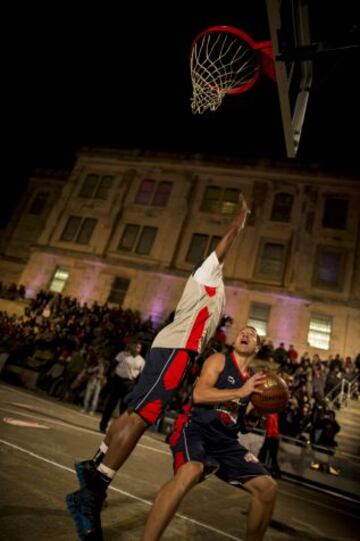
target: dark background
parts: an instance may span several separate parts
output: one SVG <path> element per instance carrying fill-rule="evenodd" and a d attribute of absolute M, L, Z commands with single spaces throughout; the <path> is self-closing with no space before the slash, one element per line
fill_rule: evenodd
<path fill-rule="evenodd" d="M 5 223 L 31 172 L 37 167 L 68 168 L 72 166 L 76 150 L 86 145 L 166 151 L 234 157 L 241 160 L 262 159 L 287 162 L 276 87 L 264 77 L 253 90 L 241 96 L 227 97 L 218 112 L 194 117 L 190 109 L 191 87 L 189 61 L 191 42 L 196 33 L 213 24 L 231 24 L 245 29 L 257 40 L 270 39 L 264 0 L 223 1 L 217 6 L 209 7 L 207 2 L 155 3 L 145 5 L 120 3 L 115 7 L 105 4 L 78 4 L 76 9 L 58 4 L 51 7 L 12 8 L 2 22 L 8 34 L 3 71 L 6 97 L 3 101 L 5 121 L 3 125 L 7 168 L 4 174 L 1 204 L 1 224 Z M 356 81 L 360 62 L 360 53 L 358 49 L 346 54 L 325 55 L 316 61 L 314 87 L 309 103 L 300 149 L 295 163 L 319 166 L 334 172 L 357 175 L 359 171 L 359 85 Z M 336 44 L 359 42 L 358 2 L 312 0 L 310 4 L 312 37 Z"/>

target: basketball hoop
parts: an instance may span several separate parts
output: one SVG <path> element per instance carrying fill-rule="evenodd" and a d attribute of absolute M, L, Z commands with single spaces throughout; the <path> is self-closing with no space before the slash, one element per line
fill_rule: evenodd
<path fill-rule="evenodd" d="M 271 41 L 261 42 L 255 42 L 248 34 L 237 28 L 230 26 L 214 26 L 202 31 L 195 39 L 192 46 L 190 67 L 193 92 L 191 106 L 193 113 L 201 114 L 208 110 L 214 111 L 220 106 L 225 95 L 242 93 L 252 88 L 258 80 L 262 72 L 275 81 L 275 71 L 272 56 Z"/>

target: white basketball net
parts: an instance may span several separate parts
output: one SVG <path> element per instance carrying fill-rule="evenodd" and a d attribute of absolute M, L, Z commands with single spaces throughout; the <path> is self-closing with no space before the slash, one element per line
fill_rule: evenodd
<path fill-rule="evenodd" d="M 259 65 L 256 53 L 252 47 L 241 38 L 230 33 L 216 31 L 207 33 L 197 39 L 193 46 L 190 65 L 193 94 L 191 101 L 191 106 L 193 113 L 201 114 L 208 110 L 215 111 L 221 104 L 224 97 L 229 91 L 243 86 L 253 79 L 259 69 Z"/>

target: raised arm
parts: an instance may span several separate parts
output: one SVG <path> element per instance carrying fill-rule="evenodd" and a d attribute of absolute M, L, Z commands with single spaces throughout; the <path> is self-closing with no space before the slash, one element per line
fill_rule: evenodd
<path fill-rule="evenodd" d="M 224 261 L 226 255 L 233 242 L 238 235 L 242 229 L 244 229 L 247 217 L 250 212 L 249 208 L 243 195 L 241 193 L 239 200 L 239 209 L 237 214 L 234 218 L 228 230 L 219 242 L 215 250 L 215 252 L 220 263 Z"/>
<path fill-rule="evenodd" d="M 219 353 L 215 353 L 208 358 L 204 364 L 198 381 L 195 386 L 193 394 L 193 399 L 194 403 L 213 404 L 243 398 L 254 392 L 259 392 L 256 387 L 264 381 L 265 377 L 263 374 L 256 374 L 246 381 L 246 382 L 241 388 L 225 389 L 217 389 L 215 385 L 220 374 L 224 368 L 225 356 Z"/>

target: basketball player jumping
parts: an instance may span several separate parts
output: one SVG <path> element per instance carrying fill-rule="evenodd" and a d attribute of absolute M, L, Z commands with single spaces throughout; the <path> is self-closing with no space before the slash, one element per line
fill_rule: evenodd
<path fill-rule="evenodd" d="M 249 210 L 244 198 L 241 194 L 239 204 L 239 211 L 232 221 L 227 231 L 215 249 L 196 271 L 189 277 L 175 313 L 174 321 L 168 325 L 156 336 L 149 353 L 139 381 L 127 398 L 128 410 L 112 423 L 99 449 L 92 460 L 83 461 L 75 465 L 81 489 L 68 495 L 66 499 L 68 509 L 75 522 L 78 535 L 81 540 L 102 540 L 100 513 L 107 489 L 115 474 L 130 455 L 141 436 L 151 424 L 156 422 L 180 385 L 189 367 L 197 355 L 202 352 L 213 335 L 221 318 L 225 302 L 225 296 L 222 270 L 224 259 L 235 239 L 244 227 Z"/>
<path fill-rule="evenodd" d="M 262 374 L 249 375 L 248 364 L 258 350 L 259 340 L 256 330 L 252 327 L 244 327 L 236 338 L 233 352 L 225 355 L 218 353 L 212 355 L 205 361 L 199 379 L 194 388 L 192 403 L 176 421 L 174 430 L 169 440 L 174 460 L 174 478 L 162 487 L 156 498 L 147 521 L 141 541 L 155 541 L 159 539 L 175 513 L 181 501 L 191 488 L 213 473 L 229 484 L 243 487 L 250 492 L 251 498 L 247 521 L 247 541 L 261 541 L 268 526 L 275 503 L 277 492 L 277 485 L 257 458 L 239 443 L 238 436 L 246 411 L 249 407 L 249 397 L 263 381 L 266 376 Z"/>

